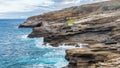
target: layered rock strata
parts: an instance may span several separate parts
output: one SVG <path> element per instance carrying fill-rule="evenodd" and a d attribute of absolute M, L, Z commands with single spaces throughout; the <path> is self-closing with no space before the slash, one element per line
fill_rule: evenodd
<path fill-rule="evenodd" d="M 120 4 L 119 6 L 120 1 L 118 0 L 110 0 L 112 1 L 108 1 L 97 3 L 85 5 L 72 7 L 57 11 L 47 13 L 36 16 L 31 17 L 26 20 L 25 23 L 22 24 L 18 27 L 28 27 L 33 28 L 33 29 L 32 33 L 27 36 L 31 38 L 38 37 L 43 37 L 45 38 L 45 42 L 52 44 L 53 46 L 57 46 L 58 44 L 67 43 L 84 43 L 91 44 L 100 43 L 111 44 L 115 44 L 120 42 Z M 66 23 L 70 20 L 75 20 L 71 23 L 73 24 Z"/>
<path fill-rule="evenodd" d="M 66 51 L 67 55 L 66 53 L 66 58 L 69 62 L 69 65 L 65 68 L 69 67 L 67 68 L 120 68 L 120 46 L 108 46 L 101 44 L 97 44 L 84 48 L 79 48 L 67 50 Z"/>
<path fill-rule="evenodd" d="M 31 17 L 28 18 L 24 23 L 19 26 L 21 28 L 28 28 L 28 27 L 33 29 L 31 34 L 30 34 L 27 36 L 31 38 L 38 37 L 44 37 L 44 39 L 45 43 L 49 43 L 53 46 L 57 46 L 60 44 L 66 43 L 67 44 L 73 44 L 71 45 L 78 44 L 74 46 L 79 46 L 78 43 L 84 43 L 90 45 L 87 47 L 83 48 L 79 48 L 68 50 L 66 52 L 66 58 L 69 62 L 68 68 L 120 68 L 120 48 L 120 24 L 120 0 L 110 0 L 108 1 L 102 2 L 91 4 L 90 4 L 79 6 L 72 7 L 61 10 L 56 11 L 43 14 Z"/>

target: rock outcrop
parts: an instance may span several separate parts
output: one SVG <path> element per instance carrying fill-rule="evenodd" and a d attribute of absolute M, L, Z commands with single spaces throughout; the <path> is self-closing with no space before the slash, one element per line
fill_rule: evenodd
<path fill-rule="evenodd" d="M 116 44 L 120 42 L 120 4 L 119 6 L 120 1 L 118 0 L 110 0 L 112 1 L 108 1 L 97 3 L 85 5 L 72 7 L 57 11 L 47 13 L 36 16 L 31 17 L 26 20 L 25 23 L 22 24 L 18 27 L 28 27 L 33 28 L 33 29 L 32 33 L 27 36 L 31 38 L 36 37 L 43 37 L 45 38 L 45 42 L 52 44 L 53 46 L 57 46 L 58 44 L 67 43 L 85 43 L 92 44 L 99 43 L 112 44 Z M 66 23 L 70 20 L 74 20 L 72 22 L 72 24 Z"/>
<path fill-rule="evenodd" d="M 69 8 L 65 8 L 65 9 L 47 13 L 31 17 L 26 20 L 25 23 L 24 23 L 19 26 L 20 28 L 24 28 L 28 27 L 33 29 L 32 33 L 27 36 L 31 38 L 38 37 L 44 37 L 44 39 L 45 43 L 49 43 L 54 46 L 57 46 L 64 43 L 69 44 L 84 43 L 90 45 L 87 47 L 83 48 L 79 48 L 68 50 L 65 52 L 67 53 L 66 58 L 69 62 L 69 63 L 68 67 L 71 68 L 120 68 L 120 46 L 116 46 L 119 45 L 120 45 L 120 0 L 110 0 L 108 1 L 91 4 L 84 5 L 80 6 L 77 6 Z M 80 45 L 76 45 L 77 47 Z"/>
<path fill-rule="evenodd" d="M 101 44 L 97 44 L 84 48 L 80 48 L 68 50 L 65 52 L 67 53 L 66 58 L 69 62 L 69 65 L 66 67 L 71 68 L 120 68 L 120 46 L 108 46 Z"/>

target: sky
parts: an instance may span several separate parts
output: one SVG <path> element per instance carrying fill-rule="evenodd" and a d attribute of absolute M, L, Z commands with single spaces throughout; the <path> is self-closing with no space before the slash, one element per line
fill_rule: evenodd
<path fill-rule="evenodd" d="M 28 17 L 44 13 L 56 10 L 59 10 L 63 8 L 74 6 L 76 6 L 88 3 L 102 1 L 104 0 L 0 0 L 0 19 L 4 19 L 5 18 L 10 19 L 8 18 L 12 19 L 17 18 L 17 19 L 22 18 L 28 18 Z"/>

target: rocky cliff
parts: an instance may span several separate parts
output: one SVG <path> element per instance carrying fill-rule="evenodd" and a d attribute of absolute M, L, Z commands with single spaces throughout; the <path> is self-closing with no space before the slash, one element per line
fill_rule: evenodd
<path fill-rule="evenodd" d="M 32 33 L 28 35 L 30 36 L 27 36 L 31 38 L 38 37 L 42 37 L 46 38 L 43 40 L 47 43 L 50 43 L 51 45 L 56 46 L 60 44 L 66 43 L 67 44 L 85 43 L 89 45 L 101 44 L 106 45 L 99 48 L 89 48 L 89 47 L 81 49 L 78 48 L 78 49 L 67 50 L 66 53 L 67 53 L 66 58 L 67 59 L 70 61 L 69 66 L 72 68 L 78 68 L 82 66 L 84 67 L 82 68 L 89 68 L 84 66 L 95 66 L 92 68 L 99 66 L 104 66 L 104 64 L 103 63 L 111 65 L 110 63 L 113 62 L 113 64 L 117 65 L 119 65 L 119 62 L 118 64 L 114 63 L 120 60 L 118 51 L 119 52 L 117 48 L 119 48 L 119 46 L 112 46 L 115 45 L 119 45 L 120 41 L 120 0 L 112 0 L 108 1 L 100 2 L 98 3 L 90 4 L 79 6 L 72 7 L 61 10 L 56 11 L 43 14 L 31 17 L 30 17 L 22 24 L 18 27 L 24 28 L 28 27 L 33 29 Z M 114 58 L 112 57 L 118 58 L 115 62 L 111 60 L 109 61 L 109 57 L 107 56 L 111 56 L 112 53 L 114 55 L 111 57 L 110 58 Z M 110 68 L 110 67 L 97 67 L 99 68 Z M 71 67 L 75 65 L 77 67 Z M 112 66 L 111 68 L 114 68 Z M 76 45 L 79 46 L 78 44 Z M 90 68 L 92 67 L 88 67 Z M 110 46 L 107 46 L 108 45 Z M 83 52 L 84 51 L 86 52 Z"/>
<path fill-rule="evenodd" d="M 33 28 L 33 29 L 32 33 L 27 36 L 31 38 L 36 37 L 45 37 L 45 42 L 50 43 L 53 45 L 55 45 L 65 43 L 86 43 L 90 44 L 99 43 L 111 44 L 115 44 L 120 42 L 120 37 L 119 39 L 120 33 L 120 3 L 119 5 L 120 1 L 118 0 L 111 0 L 113 1 L 108 1 L 97 3 L 85 5 L 72 7 L 63 9 L 63 10 L 56 11 L 43 14 L 36 16 L 31 17 L 27 19 L 24 23 L 19 26 L 20 27 L 28 27 Z M 72 24 L 68 23 L 66 23 L 73 19 Z"/>
<path fill-rule="evenodd" d="M 84 48 L 79 48 L 68 50 L 65 52 L 67 53 L 66 58 L 69 62 L 69 65 L 66 67 L 71 68 L 120 68 L 120 45 L 116 46 L 108 46 L 101 44 L 94 44 L 94 45 Z"/>

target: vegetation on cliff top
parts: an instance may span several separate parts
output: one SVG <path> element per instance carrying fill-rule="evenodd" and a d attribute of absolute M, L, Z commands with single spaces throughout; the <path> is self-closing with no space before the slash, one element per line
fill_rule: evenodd
<path fill-rule="evenodd" d="M 66 23 L 68 25 L 73 25 L 75 21 L 75 19 L 69 19 L 71 20 L 67 20 Z"/>

